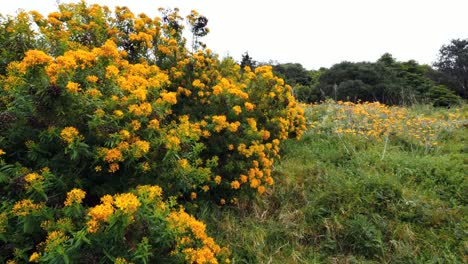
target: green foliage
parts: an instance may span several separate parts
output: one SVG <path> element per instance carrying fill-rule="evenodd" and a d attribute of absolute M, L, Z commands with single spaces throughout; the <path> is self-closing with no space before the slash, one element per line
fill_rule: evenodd
<path fill-rule="evenodd" d="M 439 56 L 438 60 L 434 65 L 441 73 L 442 83 L 445 84 L 458 95 L 465 99 L 468 99 L 468 39 L 454 39 L 448 44 L 442 46 L 439 52 Z"/>
<path fill-rule="evenodd" d="M 429 96 L 435 107 L 448 107 L 460 104 L 461 100 L 462 99 L 453 92 L 453 91 L 442 85 L 438 85 L 440 86 L 434 86 L 430 88 L 429 92 Z"/>
<path fill-rule="evenodd" d="M 414 61 L 402 62 L 398 62 L 389 54 L 384 54 L 376 63 L 364 62 L 355 63 L 349 62 L 342 62 L 333 66 L 320 77 L 317 87 L 322 93 L 322 99 L 331 98 L 335 100 L 350 101 L 354 102 L 361 101 L 377 101 L 385 104 L 394 105 L 412 105 L 410 104 L 425 102 L 430 88 L 434 85 L 428 74 L 430 67 L 425 65 L 419 65 Z"/>
<path fill-rule="evenodd" d="M 209 209 L 200 215 L 211 227 L 224 230 L 215 236 L 231 246 L 234 261 L 252 263 L 463 263 L 466 253 L 466 190 L 468 186 L 466 180 L 466 129 L 461 127 L 439 134 L 442 142 L 429 153 L 423 148 L 407 148 L 404 142 L 394 139 L 388 141 L 385 158 L 381 159 L 386 141 L 361 140 L 358 136 L 349 135 L 344 137 L 331 132 L 334 130 L 308 131 L 299 142 L 287 141 L 283 147 L 282 159 L 272 173 L 282 175 L 274 189 L 268 195 L 221 212 Z M 436 109 L 432 107 L 421 106 L 409 110 L 411 115 L 433 115 L 450 116 L 461 112 L 456 122 L 466 123 L 468 113 L 466 108 Z M 316 112 L 308 108 L 305 113 L 310 123 L 320 127 L 323 115 L 311 115 Z"/>
<path fill-rule="evenodd" d="M 274 161 L 279 157 L 279 143 L 291 137 L 300 137 L 306 127 L 303 112 L 282 79 L 274 76 L 270 66 L 243 69 L 228 59 L 222 61 L 198 40 L 208 33 L 207 19 L 194 11 L 186 19 L 194 37 L 193 50 L 188 50 L 183 36 L 184 20 L 176 10 L 161 10 L 162 17 L 150 18 L 144 14 L 134 15 L 127 7 L 116 7 L 115 12 L 104 6 L 83 3 L 59 5 L 59 10 L 45 17 L 34 11 L 1 21 L 5 30 L 0 32 L 0 54 L 5 65 L 0 74 L 0 187 L 2 195 L 0 261 L 60 263 L 64 262 L 105 263 L 115 262 L 216 263 L 226 260 L 229 254 L 206 234 L 205 225 L 183 211 L 183 207 L 196 212 L 197 200 L 205 200 L 217 205 L 235 204 L 239 195 L 254 197 L 262 194 L 275 183 L 271 173 Z M 34 49 L 21 45 L 29 40 Z M 10 46 L 22 48 L 12 52 L 8 50 Z M 142 189 L 151 189 L 152 195 Z"/>

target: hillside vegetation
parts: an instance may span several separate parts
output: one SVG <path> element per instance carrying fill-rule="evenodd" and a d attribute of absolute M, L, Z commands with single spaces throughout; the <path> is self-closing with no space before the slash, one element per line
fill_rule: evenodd
<path fill-rule="evenodd" d="M 387 79 L 372 71 L 386 85 L 397 79 L 406 92 L 400 93 L 391 85 L 377 93 L 372 90 L 382 86 L 356 81 L 338 85 L 341 92 L 361 89 L 364 97 L 352 97 L 355 102 L 329 101 L 309 105 L 297 103 L 297 90 L 275 74 L 278 67 L 241 64 L 229 57 L 221 59 L 200 41 L 209 31 L 206 17 L 192 10 L 184 19 L 177 9 L 159 9 L 161 16 L 152 18 L 144 14 L 135 15 L 126 7 L 110 8 L 82 1 L 78 3 L 60 4 L 57 12 L 46 15 L 33 11 L 0 18 L 0 263 L 197 263 L 458 263 L 467 261 L 467 117 L 467 108 L 454 91 L 425 77 L 431 67 L 385 60 L 394 69 Z M 405 105 L 409 97 L 420 99 L 436 94 L 429 102 L 449 109 L 418 105 L 407 108 L 359 101 L 386 97 L 392 105 Z M 333 70 L 313 75 L 323 81 L 332 80 L 321 91 L 332 92 Z M 367 69 L 372 65 L 346 65 L 346 70 Z M 412 81 L 421 81 L 420 92 L 414 93 Z M 336 99 L 349 97 L 334 90 Z M 187 30 L 191 36 L 191 45 L 187 45 Z M 467 89 L 458 85 L 459 95 Z M 452 76 L 459 84 L 464 79 Z"/>
<path fill-rule="evenodd" d="M 328 102 L 323 104 L 305 106 L 310 128 L 300 141 L 288 141 L 284 143 L 281 160 L 275 165 L 273 172 L 279 180 L 275 186 L 267 195 L 253 201 L 244 201 L 237 207 L 219 211 L 208 206 L 201 211 L 201 218 L 207 221 L 217 240 L 231 248 L 236 263 L 464 263 L 467 259 L 468 202 L 467 159 L 467 122 L 468 112 L 466 107 L 447 110 L 424 106 L 409 108 L 389 107 L 376 103 L 357 104 Z"/>

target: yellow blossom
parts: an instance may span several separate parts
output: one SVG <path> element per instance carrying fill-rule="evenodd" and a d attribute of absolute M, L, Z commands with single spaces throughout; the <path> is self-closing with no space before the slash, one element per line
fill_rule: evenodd
<path fill-rule="evenodd" d="M 90 75 L 86 77 L 86 81 L 87 81 L 91 83 L 96 83 L 98 81 L 98 77 L 93 75 Z"/>
<path fill-rule="evenodd" d="M 236 181 L 232 181 L 231 184 L 231 188 L 234 189 L 239 189 L 240 187 L 240 185 L 239 181 L 235 180 Z"/>
<path fill-rule="evenodd" d="M 232 109 L 236 115 L 239 115 L 242 111 L 241 107 L 237 105 L 233 107 L 232 108 Z"/>
<path fill-rule="evenodd" d="M 76 139 L 81 139 L 81 138 L 77 129 L 73 127 L 66 127 L 61 131 L 61 135 L 60 133 L 62 139 L 69 144 L 73 142 Z"/>
<path fill-rule="evenodd" d="M 114 203 L 117 208 L 121 210 L 125 213 L 127 214 L 131 214 L 135 213 L 140 206 L 141 204 L 137 197 L 134 194 L 130 193 L 122 193 L 124 194 L 119 194 L 114 196 Z"/>
<path fill-rule="evenodd" d="M 160 94 L 163 101 L 168 103 L 171 104 L 176 104 L 177 102 L 177 93 L 173 92 L 164 92 Z"/>
<path fill-rule="evenodd" d="M 79 92 L 80 90 L 81 92 L 80 84 L 73 82 L 68 82 L 66 86 L 66 88 L 70 93 L 74 93 L 74 94 Z"/>
<path fill-rule="evenodd" d="M 214 177 L 216 178 L 214 179 L 216 184 L 220 185 L 219 184 L 221 183 L 222 177 L 218 175 Z"/>
<path fill-rule="evenodd" d="M 67 193 L 66 201 L 64 203 L 65 206 L 70 206 L 75 203 L 77 204 L 81 204 L 81 203 L 84 198 L 86 194 L 86 192 L 80 189 L 75 188 L 73 189 Z"/>
<path fill-rule="evenodd" d="M 40 254 L 36 252 L 33 252 L 29 259 L 29 262 L 37 263 L 39 262 Z"/>

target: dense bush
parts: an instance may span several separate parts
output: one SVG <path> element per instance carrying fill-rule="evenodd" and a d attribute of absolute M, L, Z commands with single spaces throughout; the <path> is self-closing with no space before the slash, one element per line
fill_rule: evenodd
<path fill-rule="evenodd" d="M 175 262 L 216 263 L 228 254 L 206 236 L 204 225 L 178 209 L 177 204 L 204 198 L 219 204 L 236 203 L 238 194 L 262 194 L 274 181 L 270 171 L 275 158 L 279 157 L 279 142 L 290 137 L 300 137 L 305 129 L 303 111 L 296 103 L 289 86 L 272 74 L 271 67 L 265 66 L 251 70 L 247 67 L 243 70 L 231 59 L 221 60 L 202 44 L 198 39 L 208 32 L 205 18 L 194 11 L 186 18 L 194 39 L 192 53 L 185 47 L 186 41 L 182 36 L 184 24 L 177 10 L 160 10 L 163 16 L 152 19 L 143 14 L 136 16 L 126 8 L 116 8 L 114 12 L 97 4 L 89 6 L 83 3 L 60 5 L 60 10 L 45 17 L 36 12 L 18 14 L 34 49 L 27 50 L 20 60 L 4 49 L 2 59 L 9 62 L 4 75 L 0 76 L 0 180 L 2 184 L 2 212 L 0 220 L 0 260 L 55 262 L 79 261 L 88 263 L 99 261 L 120 263 L 168 258 Z M 17 18 L 8 18 L 2 26 L 4 35 L 17 31 Z"/>

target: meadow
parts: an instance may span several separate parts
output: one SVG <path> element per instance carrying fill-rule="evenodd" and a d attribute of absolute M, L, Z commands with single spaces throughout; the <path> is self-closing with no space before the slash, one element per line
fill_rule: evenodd
<path fill-rule="evenodd" d="M 228 246 L 232 250 L 234 263 L 464 263 L 467 259 L 467 200 L 468 186 L 466 178 L 467 164 L 467 107 L 443 109 L 420 105 L 409 108 L 391 107 L 376 103 L 353 104 L 348 102 L 330 102 L 317 105 L 305 105 L 309 128 L 300 141 L 287 141 L 282 148 L 281 159 L 274 167 L 273 173 L 278 179 L 277 184 L 266 195 L 252 201 L 244 201 L 238 206 L 220 211 L 206 205 L 199 215 L 208 225 L 219 242 Z"/>

